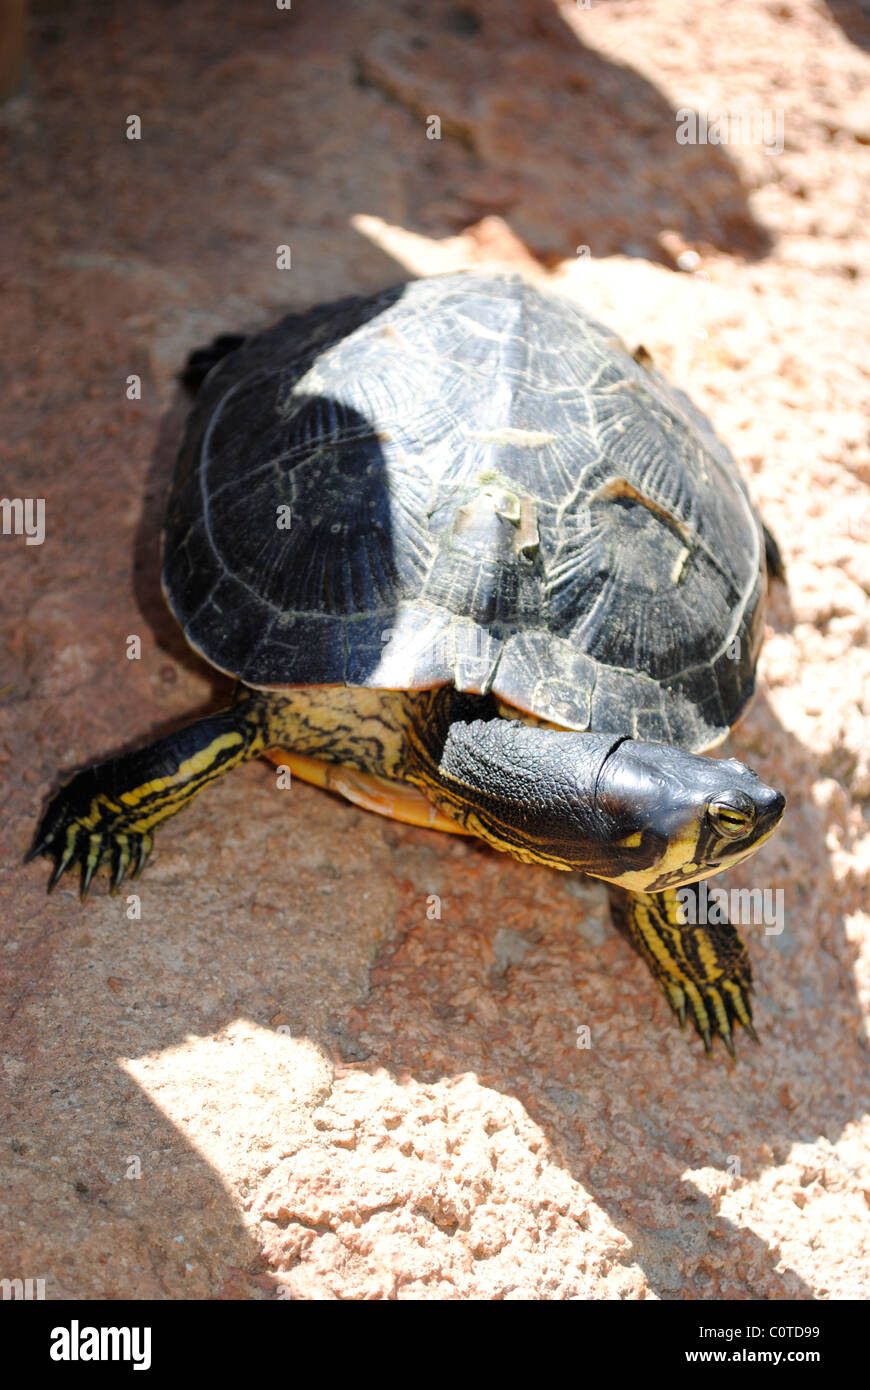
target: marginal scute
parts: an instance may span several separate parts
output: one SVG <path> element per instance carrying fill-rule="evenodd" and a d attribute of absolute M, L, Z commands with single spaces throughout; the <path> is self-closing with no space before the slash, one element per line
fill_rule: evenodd
<path fill-rule="evenodd" d="M 463 691 L 488 693 L 538 718 L 578 729 L 609 730 L 701 749 L 719 742 L 750 697 L 763 620 L 762 533 L 733 459 L 693 404 L 572 303 L 542 294 L 517 276 L 468 273 L 436 277 L 287 318 L 224 359 L 206 379 L 191 417 L 171 492 L 165 539 L 164 590 L 191 643 L 213 664 L 254 686 L 341 685 L 420 689 L 452 682 Z"/>

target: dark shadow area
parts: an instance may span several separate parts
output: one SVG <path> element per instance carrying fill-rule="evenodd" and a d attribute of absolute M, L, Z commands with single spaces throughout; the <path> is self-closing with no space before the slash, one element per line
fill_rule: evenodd
<path fill-rule="evenodd" d="M 679 144 L 676 137 L 680 116 L 649 80 L 582 44 L 549 0 L 506 9 L 484 4 L 435 8 L 411 3 L 398 8 L 391 31 L 374 34 L 357 56 L 359 80 L 394 103 L 404 115 L 408 138 L 417 140 L 417 152 L 407 164 L 413 228 L 436 238 L 458 231 L 489 213 L 498 212 L 535 257 L 547 265 L 572 257 L 582 244 L 594 258 L 624 253 L 673 264 L 660 239 L 664 233 L 752 260 L 768 253 L 771 239 L 748 210 L 747 191 L 727 150 L 712 144 Z M 431 117 L 440 118 L 441 140 L 423 138 Z M 368 198 L 363 210 L 380 216 L 377 198 Z"/>
<path fill-rule="evenodd" d="M 388 457 L 384 442 L 397 438 L 406 422 L 390 416 L 390 396 L 383 401 L 383 419 L 364 414 L 365 402 L 383 389 L 386 378 L 381 359 L 395 349 L 402 327 L 378 329 L 377 319 L 403 300 L 404 285 L 370 298 L 349 298 L 289 317 L 227 356 L 203 382 L 181 450 L 167 504 L 164 580 L 170 601 L 192 645 L 222 670 L 251 685 L 363 683 L 379 663 L 407 581 L 393 529 L 394 499 L 387 464 L 396 465 L 395 448 Z M 305 383 L 316 360 L 319 394 Z M 410 362 L 407 372 L 425 378 L 426 370 Z M 356 347 L 346 347 L 346 340 L 365 327 Z"/>
<path fill-rule="evenodd" d="M 331 299 L 353 282 L 374 287 L 383 258 L 348 225 L 361 212 L 441 240 L 493 214 L 499 215 L 544 265 L 575 256 L 580 246 L 599 258 L 621 252 L 673 264 L 662 234 L 752 260 L 767 253 L 771 238 L 748 209 L 748 191 L 726 146 L 677 143 L 678 113 L 648 79 L 580 43 L 550 0 L 529 0 L 511 7 L 408 0 L 390 7 L 388 28 L 363 15 L 351 0 L 338 0 L 328 29 L 317 12 L 172 6 L 172 102 L 165 88 L 166 36 L 154 13 L 105 4 L 87 35 L 75 7 L 36 21 L 37 62 L 53 72 L 80 61 L 92 68 L 91 82 L 72 107 L 58 84 L 44 113 L 48 129 L 78 119 L 98 130 L 114 117 L 120 90 L 149 117 L 135 151 L 141 190 L 135 219 L 126 205 L 104 206 L 100 241 L 105 252 L 152 258 L 203 280 L 201 303 L 218 302 L 256 267 L 262 276 L 282 241 L 293 246 L 293 275 L 262 280 L 261 299 L 311 301 Z M 124 188 L 130 176 L 130 148 L 122 136 L 98 149 L 89 169 L 67 136 L 61 140 L 81 202 L 70 209 L 65 231 L 71 251 L 93 248 L 92 198 L 99 185 Z M 25 166 L 28 185 L 49 183 L 49 156 L 15 132 L 8 143 L 12 167 Z M 100 74 L 99 54 L 112 46 L 121 78 Z M 305 195 L 314 170 L 322 192 L 313 206 Z M 186 240 L 187 264 L 177 255 Z"/>
<path fill-rule="evenodd" d="M 96 1234 L 112 1225 L 119 1236 L 105 1251 L 101 1298 L 115 1300 L 160 1300 L 178 1297 L 179 1278 L 185 1278 L 191 1299 L 262 1299 L 273 1297 L 280 1282 L 240 1215 L 239 1204 L 209 1162 L 116 1062 L 118 1046 L 131 1046 L 144 1005 L 124 983 L 133 1013 L 119 1007 L 116 1043 L 90 1043 L 89 1065 L 81 1071 L 67 1069 L 50 1086 L 44 1081 L 29 1086 L 26 1105 L 40 1104 L 44 1125 L 37 1136 L 28 1131 L 15 1107 L 4 1115 L 3 1168 L 6 1197 L 22 1212 L 39 1193 L 42 1251 L 29 1248 L 28 1258 L 46 1281 L 45 1298 L 50 1301 L 94 1297 L 94 1269 L 80 1247 L 103 1249 Z M 116 952 L 105 942 L 101 960 L 96 961 L 91 1004 L 99 1004 L 103 975 Z M 151 1022 L 145 1044 L 148 1050 L 177 1045 L 177 1033 L 162 1037 Z M 13 1230 L 6 1230 L 3 1240 L 4 1259 L 19 1268 Z M 79 1237 L 66 1245 L 63 1237 L 72 1230 Z M 153 1221 L 155 1193 L 161 1222 Z M 53 1233 L 63 1233 L 59 1244 L 53 1244 Z M 40 955 L 48 944 L 41 932 Z"/>
<path fill-rule="evenodd" d="M 865 0 L 826 0 L 827 8 L 834 20 L 853 43 L 865 51 L 870 50 L 870 7 Z"/>

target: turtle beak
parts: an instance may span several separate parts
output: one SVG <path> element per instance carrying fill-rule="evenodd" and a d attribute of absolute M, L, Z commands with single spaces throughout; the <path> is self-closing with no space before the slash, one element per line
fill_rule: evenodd
<path fill-rule="evenodd" d="M 786 802 L 783 794 L 761 782 L 754 769 L 734 758 L 722 761 L 721 767 L 732 767 L 743 779 L 747 773 L 753 779 L 754 785 L 748 788 L 744 785 L 743 789 L 751 796 L 756 810 L 756 827 L 764 832 L 769 832 L 778 824 L 783 814 Z"/>
<path fill-rule="evenodd" d="M 764 784 L 760 784 L 754 791 L 754 798 L 757 810 L 757 826 L 764 833 L 770 833 L 780 821 L 784 812 L 786 803 L 784 795 L 780 792 Z"/>

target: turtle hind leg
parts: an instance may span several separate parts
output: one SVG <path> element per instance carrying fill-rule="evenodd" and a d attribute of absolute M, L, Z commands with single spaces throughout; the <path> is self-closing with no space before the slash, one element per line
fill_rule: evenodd
<path fill-rule="evenodd" d="M 212 343 L 194 350 L 190 354 L 180 376 L 183 385 L 192 392 L 196 392 L 213 367 L 231 353 L 237 350 L 246 340 L 245 335 L 235 334 L 223 334 L 214 339 Z"/>
<path fill-rule="evenodd" d="M 785 566 L 780 548 L 776 539 L 766 525 L 763 523 L 763 531 L 766 567 L 768 577 L 786 583 Z"/>
<path fill-rule="evenodd" d="M 86 898 L 92 880 L 101 862 L 109 861 L 112 893 L 116 892 L 130 868 L 137 877 L 149 856 L 155 826 L 184 808 L 209 782 L 262 751 L 268 739 L 269 698 L 243 692 L 232 706 L 201 719 L 137 751 L 103 762 L 74 775 L 50 800 L 26 860 L 45 854 L 56 861 L 48 886 L 50 892 L 66 871 L 80 867 L 82 901 Z"/>
<path fill-rule="evenodd" d="M 734 1054 L 732 1035 L 733 1026 L 738 1021 L 756 1042 L 750 1000 L 752 978 L 749 957 L 734 927 L 725 919 L 714 922 L 700 922 L 698 884 L 655 894 L 636 893 L 608 883 L 611 911 L 615 924 L 625 931 L 646 961 L 682 1025 L 690 1016 L 709 1054 L 713 1036 L 718 1033 L 733 1058 Z"/>

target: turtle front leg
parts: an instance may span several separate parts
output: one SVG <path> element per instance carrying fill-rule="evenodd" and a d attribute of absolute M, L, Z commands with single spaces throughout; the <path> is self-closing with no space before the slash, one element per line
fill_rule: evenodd
<path fill-rule="evenodd" d="M 752 978 L 749 956 L 736 930 L 726 919 L 714 923 L 698 921 L 698 884 L 654 894 L 626 890 L 609 883 L 608 888 L 612 916 L 616 925 L 626 932 L 645 959 L 683 1027 L 688 1013 L 710 1054 L 713 1034 L 718 1033 L 733 1058 L 732 1024 L 739 1021 L 757 1043 L 758 1039 L 752 1024 L 751 1000 Z M 687 912 L 684 905 L 687 892 L 695 896 L 696 910 Z"/>
<path fill-rule="evenodd" d="M 236 701 L 228 708 L 208 716 L 137 751 L 97 764 L 73 776 L 53 797 L 44 814 L 27 860 L 43 855 L 53 857 L 56 863 L 48 885 L 49 893 L 67 870 L 81 866 L 81 901 L 85 900 L 94 875 L 102 860 L 110 860 L 110 891 L 116 894 L 131 864 L 134 878 L 141 872 L 151 851 L 154 827 L 184 808 L 210 781 L 263 751 L 269 742 L 270 698 L 241 688 Z"/>

